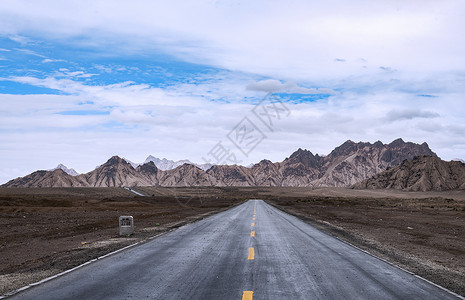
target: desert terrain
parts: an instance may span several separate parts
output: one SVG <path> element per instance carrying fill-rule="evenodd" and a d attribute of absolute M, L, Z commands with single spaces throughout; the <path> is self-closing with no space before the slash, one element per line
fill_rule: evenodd
<path fill-rule="evenodd" d="M 66 270 L 121 248 L 149 238 L 241 203 L 248 199 L 263 199 L 279 208 L 297 216 L 326 232 L 464 296 L 465 293 L 465 191 L 433 192 L 406 192 L 390 190 L 357 190 L 341 188 L 224 187 L 162 188 L 158 187 L 141 187 L 133 189 L 147 196 L 143 197 L 121 188 L 0 188 L 0 294 L 5 294 L 26 285 Z M 118 218 L 122 215 L 134 215 L 135 235 L 121 238 L 118 233 Z"/>

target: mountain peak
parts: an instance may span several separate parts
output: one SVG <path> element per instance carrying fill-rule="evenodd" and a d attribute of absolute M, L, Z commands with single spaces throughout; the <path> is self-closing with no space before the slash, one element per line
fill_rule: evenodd
<path fill-rule="evenodd" d="M 145 159 L 144 163 L 151 162 L 149 161 L 156 162 L 166 160 L 166 159 L 161 160 L 161 159 L 158 158 L 151 155 L 150 155 Z"/>
<path fill-rule="evenodd" d="M 378 147 L 382 147 L 385 145 L 379 140 L 377 141 L 373 144 L 373 146 Z"/>
<path fill-rule="evenodd" d="M 342 144 L 334 149 L 329 155 L 330 156 L 336 157 L 337 156 L 346 155 L 355 151 L 356 149 L 356 145 L 358 145 L 351 140 L 348 140 Z"/>
<path fill-rule="evenodd" d="M 124 159 L 118 156 L 113 156 L 103 165 L 101 166 L 113 166 L 121 164 L 131 166 L 129 167 L 133 168 L 131 164 Z"/>
<path fill-rule="evenodd" d="M 64 165 L 65 164 L 59 163 L 58 166 L 50 170 L 50 171 L 54 171 L 59 169 L 72 176 L 76 176 L 80 174 L 72 168 L 69 168 Z"/>
<path fill-rule="evenodd" d="M 306 169 L 311 168 L 318 168 L 320 165 L 320 159 L 321 159 L 318 155 L 314 156 L 312 152 L 308 150 L 299 148 L 298 150 L 291 154 L 291 156 L 284 161 L 282 165 L 303 165 Z"/>
<path fill-rule="evenodd" d="M 160 159 L 151 155 L 149 155 L 144 162 L 145 163 L 152 161 L 156 166 L 158 169 L 163 170 L 170 170 L 180 166 L 186 163 L 188 164 L 197 165 L 187 160 L 179 160 L 177 161 L 169 160 L 165 158 Z"/>
<path fill-rule="evenodd" d="M 183 163 L 182 165 L 177 168 L 188 169 L 201 169 L 199 168 L 195 165 L 191 163 Z"/>
<path fill-rule="evenodd" d="M 388 146 L 393 147 L 398 147 L 404 145 L 405 143 L 402 138 L 398 138 L 396 139 L 389 144 Z"/>
<path fill-rule="evenodd" d="M 146 173 L 151 173 L 155 174 L 158 173 L 158 169 L 153 161 L 149 161 L 149 162 L 142 164 L 144 165 L 140 165 L 137 167 L 137 171 L 143 172 Z"/>
<path fill-rule="evenodd" d="M 312 155 L 313 157 L 313 155 L 310 150 L 300 148 L 299 149 L 295 151 L 295 152 L 291 154 L 290 158 L 304 155 L 306 156 L 308 155 Z"/>
<path fill-rule="evenodd" d="M 352 146 L 356 144 L 355 142 L 349 139 L 350 140 L 345 141 L 340 147 L 343 147 Z"/>

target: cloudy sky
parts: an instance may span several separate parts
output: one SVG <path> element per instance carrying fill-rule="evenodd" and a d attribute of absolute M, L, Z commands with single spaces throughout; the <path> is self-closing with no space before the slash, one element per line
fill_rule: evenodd
<path fill-rule="evenodd" d="M 50 169 L 61 163 L 87 173 L 115 154 L 141 163 L 149 154 L 175 160 L 186 158 L 199 163 L 234 160 L 246 165 L 264 158 L 279 162 L 300 147 L 324 155 L 346 140 L 388 143 L 399 137 L 417 143 L 427 142 L 442 159 L 465 158 L 465 2 L 460 0 L 300 1 L 44 1 L 2 0 L 0 6 L 0 184 L 38 169 Z"/>

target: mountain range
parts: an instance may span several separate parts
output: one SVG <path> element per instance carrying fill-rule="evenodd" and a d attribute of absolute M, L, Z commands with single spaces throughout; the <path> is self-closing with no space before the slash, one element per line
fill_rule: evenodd
<path fill-rule="evenodd" d="M 157 167 L 154 161 L 148 158 L 144 164 L 134 166 L 126 160 L 116 156 L 112 157 L 105 163 L 89 173 L 72 176 L 68 174 L 60 168 L 52 171 L 37 171 L 29 175 L 9 181 L 2 187 L 110 187 L 133 186 L 303 186 L 318 187 L 322 186 L 337 187 L 346 187 L 351 186 L 384 171 L 388 168 L 392 168 L 407 160 L 411 160 L 417 156 L 427 156 L 439 159 L 426 143 L 416 144 L 398 139 L 388 144 L 384 144 L 379 141 L 374 143 L 347 141 L 332 151 L 326 156 L 315 155 L 308 150 L 299 149 L 281 162 L 272 162 L 268 160 L 263 160 L 250 167 L 235 165 L 216 165 L 204 170 L 192 164 L 185 163 L 172 169 L 164 170 Z"/>

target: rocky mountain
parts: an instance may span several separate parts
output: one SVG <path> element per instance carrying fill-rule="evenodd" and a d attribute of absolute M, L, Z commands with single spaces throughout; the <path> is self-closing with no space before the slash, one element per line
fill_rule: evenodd
<path fill-rule="evenodd" d="M 55 169 L 57 170 L 50 171 L 40 170 L 32 173 L 24 177 L 9 181 L 9 182 L 3 185 L 3 187 L 63 187 L 87 186 L 87 182 L 83 181 L 77 176 L 73 176 L 66 173 L 61 169 Z"/>
<path fill-rule="evenodd" d="M 63 170 L 66 173 L 70 175 L 75 176 L 79 175 L 79 173 L 72 168 L 68 168 L 64 165 L 60 163 L 58 166 L 53 169 L 52 169 L 48 171 L 53 171 L 59 169 Z"/>
<path fill-rule="evenodd" d="M 144 164 L 134 165 L 116 156 L 89 173 L 74 176 L 64 173 L 56 173 L 44 171 L 39 171 L 22 178 L 15 179 L 5 184 L 4 187 L 37 186 L 82 186 L 99 187 L 122 186 L 149 186 L 153 185 L 168 186 L 349 186 L 372 176 L 407 159 L 420 155 L 437 156 L 431 151 L 426 143 L 419 145 L 398 139 L 389 144 L 384 144 L 378 141 L 374 144 L 348 141 L 336 148 L 327 156 L 315 155 L 307 150 L 299 149 L 283 161 L 274 163 L 268 160 L 263 160 L 250 167 L 231 165 L 224 165 L 212 166 L 206 171 L 192 164 L 186 163 L 169 170 L 160 169 L 157 165 L 161 161 L 149 156 Z"/>
<path fill-rule="evenodd" d="M 306 186 L 313 185 L 312 183 L 320 177 L 323 172 L 322 167 L 324 163 L 324 158 L 319 156 L 318 154 L 314 155 L 308 150 L 303 150 L 299 148 L 299 149 L 281 163 L 279 165 L 279 170 L 282 175 L 281 186 Z"/>
<path fill-rule="evenodd" d="M 144 181 L 152 184 L 148 184 L 150 185 L 159 185 L 159 173 L 160 171 L 153 162 L 147 162 L 146 164 L 140 165 L 136 168 L 136 172 L 138 173 L 140 178 Z M 143 184 L 139 184 L 137 185 L 141 185 Z"/>
<path fill-rule="evenodd" d="M 208 169 L 206 173 L 217 179 L 221 179 L 222 183 L 226 186 L 255 186 L 255 179 L 251 173 L 249 168 L 243 166 L 235 165 L 215 165 Z"/>
<path fill-rule="evenodd" d="M 373 144 L 360 142 L 356 143 L 349 140 L 340 146 L 334 149 L 328 156 L 324 157 L 322 167 L 320 168 L 323 173 L 313 184 L 317 186 L 348 186 L 370 177 L 388 168 L 396 165 L 407 159 L 409 160 L 418 155 L 423 155 L 437 157 L 435 153 L 430 150 L 429 146 L 425 142 L 421 145 L 409 142 L 405 142 L 399 138 L 388 144 L 384 144 L 378 141 Z"/>
<path fill-rule="evenodd" d="M 465 164 L 458 161 L 454 161 L 446 162 L 436 157 L 426 156 L 418 156 L 411 160 L 405 160 L 399 165 L 389 169 L 361 182 L 354 185 L 353 188 L 360 189 L 399 189 L 409 191 L 439 191 L 459 189 L 465 189 Z"/>
<path fill-rule="evenodd" d="M 174 169 L 162 172 L 159 181 L 161 186 L 220 186 L 224 185 L 206 172 L 196 166 L 189 164 L 184 164 Z"/>
<path fill-rule="evenodd" d="M 87 182 L 89 186 L 96 187 L 106 187 L 125 186 L 146 185 L 150 185 L 150 181 L 142 181 L 137 172 L 128 162 L 121 158 L 117 156 L 113 156 L 104 164 L 99 167 L 93 171 L 86 174 L 81 175 Z"/>

